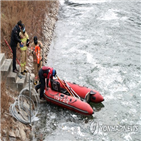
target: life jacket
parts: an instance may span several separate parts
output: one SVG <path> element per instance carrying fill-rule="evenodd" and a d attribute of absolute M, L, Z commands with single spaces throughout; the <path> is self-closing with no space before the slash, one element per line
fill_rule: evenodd
<path fill-rule="evenodd" d="M 52 75 L 53 68 L 45 66 L 43 66 L 42 69 L 43 72 L 43 76 L 48 79 L 53 76 Z"/>
<path fill-rule="evenodd" d="M 26 31 L 24 35 L 21 31 L 19 34 L 19 36 L 22 38 L 20 40 L 22 41 L 23 45 L 20 44 L 21 49 L 20 47 L 20 49 L 24 51 L 25 50 L 27 50 L 27 44 L 26 46 L 27 41 L 29 38 L 28 33 L 27 35 Z"/>
<path fill-rule="evenodd" d="M 40 51 L 41 51 L 40 47 L 39 46 L 35 46 L 35 51 L 37 59 L 37 64 L 39 64 L 41 59 Z"/>

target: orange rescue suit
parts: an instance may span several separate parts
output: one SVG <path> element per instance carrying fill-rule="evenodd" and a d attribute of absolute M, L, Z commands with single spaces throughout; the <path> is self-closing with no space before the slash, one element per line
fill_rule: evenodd
<path fill-rule="evenodd" d="M 41 50 L 39 46 L 35 46 L 35 51 L 37 59 L 37 64 L 39 64 L 41 59 L 41 55 L 40 52 Z"/>

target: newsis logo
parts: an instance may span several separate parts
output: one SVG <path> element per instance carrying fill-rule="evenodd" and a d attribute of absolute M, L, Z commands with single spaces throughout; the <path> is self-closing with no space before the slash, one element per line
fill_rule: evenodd
<path fill-rule="evenodd" d="M 139 132 L 139 125 L 103 125 L 96 122 L 92 122 L 90 126 L 90 132 L 95 135 L 101 132 L 127 132 L 125 133 L 130 132 Z"/>

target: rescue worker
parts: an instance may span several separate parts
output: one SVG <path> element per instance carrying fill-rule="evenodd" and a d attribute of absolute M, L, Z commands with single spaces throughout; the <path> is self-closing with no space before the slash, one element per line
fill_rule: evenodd
<path fill-rule="evenodd" d="M 29 45 L 29 37 L 26 31 L 25 32 L 25 27 L 23 24 L 21 32 L 20 31 L 19 35 L 23 44 L 22 46 L 20 43 L 21 57 L 21 74 L 24 75 L 26 74 L 24 73 L 27 73 L 25 66 L 26 66 L 26 60 L 27 56 L 26 58 L 27 54 L 27 48 Z"/>
<path fill-rule="evenodd" d="M 38 89 L 40 88 L 40 98 L 41 100 L 44 96 L 45 82 L 45 78 L 47 78 L 47 82 L 46 80 L 47 85 L 46 85 L 48 88 L 49 80 L 49 79 L 53 79 L 53 76 L 56 76 L 56 70 L 50 67 L 44 66 L 39 70 L 38 76 L 39 74 L 40 84 L 36 85 L 35 88 L 38 93 Z"/>
<path fill-rule="evenodd" d="M 18 73 L 18 71 L 16 67 L 16 51 L 17 43 L 20 43 L 22 45 L 23 44 L 21 40 L 20 39 L 19 34 L 22 27 L 22 21 L 20 20 L 17 24 L 12 30 L 11 37 L 10 45 L 12 50 L 13 56 L 13 72 Z"/>
<path fill-rule="evenodd" d="M 33 71 L 35 76 L 34 80 L 33 84 L 34 82 L 34 85 L 36 85 L 38 80 L 39 80 L 38 75 L 39 70 L 41 69 L 42 63 L 42 50 L 43 46 L 41 41 L 38 40 L 37 36 L 34 36 L 34 42 L 32 42 L 30 46 L 31 46 L 31 50 L 33 55 L 33 64 L 34 70 Z M 37 51 L 36 49 L 37 47 Z"/>

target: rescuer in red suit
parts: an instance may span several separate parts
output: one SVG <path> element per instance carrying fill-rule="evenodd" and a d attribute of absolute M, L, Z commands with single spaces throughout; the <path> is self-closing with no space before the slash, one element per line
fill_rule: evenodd
<path fill-rule="evenodd" d="M 45 82 L 46 77 L 47 79 L 47 86 L 48 88 L 49 79 L 53 79 L 53 76 L 57 75 L 56 74 L 56 70 L 53 69 L 53 68 L 45 66 L 43 66 L 39 71 L 38 75 L 39 75 L 40 82 L 41 83 L 36 86 L 35 85 L 36 92 L 40 87 L 40 98 L 41 100 L 44 96 Z"/>

